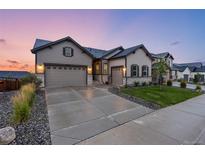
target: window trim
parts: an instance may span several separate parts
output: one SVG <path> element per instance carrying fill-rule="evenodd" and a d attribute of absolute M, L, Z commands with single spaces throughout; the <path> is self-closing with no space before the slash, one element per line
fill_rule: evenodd
<path fill-rule="evenodd" d="M 131 67 L 131 77 L 139 77 L 139 65 L 135 64 L 132 64 Z M 135 70 L 136 75 L 133 75 L 133 70 L 134 72 Z M 134 71 L 133 69 L 135 66 L 136 68 Z"/>
<path fill-rule="evenodd" d="M 149 67 L 147 65 L 143 65 L 142 67 L 142 77 L 148 77 L 149 75 Z M 144 72 L 145 71 L 146 71 L 146 75 L 143 74 Z M 145 66 L 145 70 L 144 69 Z"/>
<path fill-rule="evenodd" d="M 69 47 L 63 47 L 63 56 L 67 57 L 71 57 L 75 54 L 74 53 L 73 50 L 74 52 L 73 48 Z M 71 49 L 71 55 L 70 56 L 65 54 L 65 52 L 66 50 L 64 49 Z"/>

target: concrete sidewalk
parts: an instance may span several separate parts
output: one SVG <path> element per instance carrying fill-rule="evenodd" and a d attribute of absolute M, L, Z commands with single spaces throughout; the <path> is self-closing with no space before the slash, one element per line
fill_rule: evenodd
<path fill-rule="evenodd" d="M 123 125 L 117 127 L 79 143 L 82 144 L 161 144 L 205 144 L 205 95 L 201 95 L 201 96 L 191 99 L 179 104 L 166 108 L 157 111 L 135 120 L 129 122 Z"/>

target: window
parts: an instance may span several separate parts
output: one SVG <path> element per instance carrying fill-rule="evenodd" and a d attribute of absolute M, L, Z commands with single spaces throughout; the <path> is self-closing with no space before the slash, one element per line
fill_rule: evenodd
<path fill-rule="evenodd" d="M 134 64 L 135 65 L 131 65 L 131 76 L 134 77 L 139 77 L 139 66 Z"/>
<path fill-rule="evenodd" d="M 99 63 L 96 63 L 95 68 L 97 74 L 101 73 L 100 72 L 100 67 Z"/>
<path fill-rule="evenodd" d="M 66 57 L 72 57 L 73 55 L 73 49 L 70 47 L 64 47 L 63 50 L 63 55 Z"/>
<path fill-rule="evenodd" d="M 103 72 L 104 74 L 108 74 L 108 64 L 106 63 L 104 63 L 103 68 Z"/>
<path fill-rule="evenodd" d="M 142 67 L 142 77 L 148 77 L 149 75 L 149 67 L 145 65 L 143 66 Z"/>

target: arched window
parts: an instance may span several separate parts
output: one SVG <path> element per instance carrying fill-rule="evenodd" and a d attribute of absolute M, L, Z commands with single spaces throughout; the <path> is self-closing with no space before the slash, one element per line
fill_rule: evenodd
<path fill-rule="evenodd" d="M 139 77 L 139 66 L 135 64 L 131 65 L 131 77 Z"/>
<path fill-rule="evenodd" d="M 148 77 L 149 75 L 149 67 L 147 65 L 143 65 L 142 68 L 142 77 Z"/>

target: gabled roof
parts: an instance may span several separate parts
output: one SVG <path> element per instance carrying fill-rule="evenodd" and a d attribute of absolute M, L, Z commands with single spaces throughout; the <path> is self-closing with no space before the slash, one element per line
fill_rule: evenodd
<path fill-rule="evenodd" d="M 153 58 L 166 58 L 170 56 L 173 60 L 174 59 L 172 55 L 168 52 L 164 52 L 162 53 L 157 54 L 151 53 L 151 54 Z"/>
<path fill-rule="evenodd" d="M 108 51 L 100 49 L 93 48 L 89 47 L 84 47 L 91 55 L 92 53 L 92 56 L 96 58 L 100 58 L 106 54 L 108 53 Z"/>
<path fill-rule="evenodd" d="M 33 47 L 33 49 L 36 48 L 43 46 L 49 43 L 51 43 L 51 41 L 40 39 L 36 39 L 35 43 Z"/>
<path fill-rule="evenodd" d="M 27 76 L 31 74 L 30 73 L 26 71 L 0 71 L 0 78 L 15 78 L 19 79 Z"/>
<path fill-rule="evenodd" d="M 111 54 L 119 50 L 120 51 L 121 49 L 121 51 L 125 49 L 121 46 L 120 46 L 109 50 L 108 50 L 106 54 L 102 56 L 104 57 L 101 58 L 103 58 L 110 55 Z"/>
<path fill-rule="evenodd" d="M 200 67 L 202 68 L 196 68 L 194 72 L 205 72 L 205 66 Z"/>
<path fill-rule="evenodd" d="M 152 57 L 148 50 L 147 50 L 143 44 L 142 44 L 135 46 L 125 49 L 119 53 L 115 55 L 112 57 L 111 58 L 111 59 L 124 57 L 132 53 L 133 53 L 138 49 L 143 49 L 147 55 L 148 56 L 152 59 Z"/>
<path fill-rule="evenodd" d="M 70 41 L 80 48 L 82 50 L 87 54 L 93 58 L 93 55 L 89 52 L 83 47 L 70 37 L 68 36 L 66 37 L 58 40 L 51 42 L 53 41 L 48 41 L 47 45 L 46 42 L 46 40 L 43 41 L 41 40 L 42 39 L 36 39 L 36 41 L 34 45 L 35 48 L 31 49 L 31 52 L 35 54 L 37 52 L 41 50 L 49 47 L 53 45 L 55 45 L 64 41 Z M 40 44 L 37 42 L 41 42 L 41 46 L 38 46 Z M 37 47 L 35 47 L 35 45 L 36 43 L 37 45 Z M 42 41 L 40 41 L 38 40 L 40 40 Z"/>
<path fill-rule="evenodd" d="M 173 64 L 173 66 L 172 70 L 177 70 L 181 72 L 182 72 L 188 67 L 189 68 L 191 72 L 205 72 L 205 66 L 203 66 L 201 62 L 197 62 L 193 63 L 187 63 L 175 64 L 177 63 Z"/>
<path fill-rule="evenodd" d="M 173 65 L 183 66 L 187 66 L 192 67 L 201 68 L 202 67 L 202 63 L 200 62 L 195 62 L 191 63 L 184 63 L 176 64 L 176 63 Z"/>

